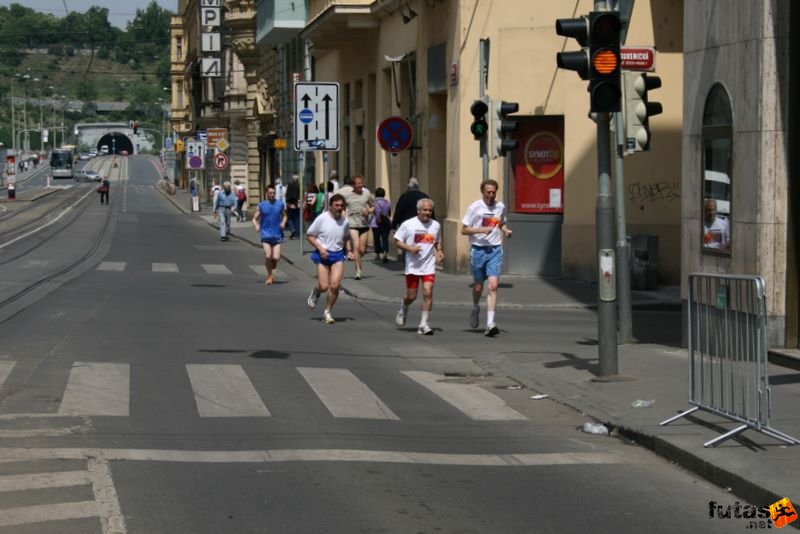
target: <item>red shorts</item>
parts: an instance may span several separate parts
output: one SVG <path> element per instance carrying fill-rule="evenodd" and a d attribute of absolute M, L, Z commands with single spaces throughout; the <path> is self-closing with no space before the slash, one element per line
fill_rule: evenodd
<path fill-rule="evenodd" d="M 419 286 L 419 281 L 421 278 L 423 283 L 435 283 L 435 274 L 420 275 L 410 274 L 405 274 L 406 284 L 407 289 L 417 289 Z"/>

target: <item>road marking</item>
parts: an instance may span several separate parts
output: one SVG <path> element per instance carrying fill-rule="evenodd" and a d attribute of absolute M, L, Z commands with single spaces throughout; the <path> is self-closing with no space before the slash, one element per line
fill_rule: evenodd
<path fill-rule="evenodd" d="M 249 265 L 250 269 L 254 271 L 257 274 L 261 276 L 265 276 L 267 275 L 267 271 L 265 265 Z"/>
<path fill-rule="evenodd" d="M 405 375 L 426 388 L 472 419 L 485 421 L 492 420 L 524 420 L 526 417 L 508 406 L 502 399 L 478 386 L 470 384 L 442 382 L 444 376 L 422 371 L 402 371 Z"/>
<path fill-rule="evenodd" d="M 62 415 L 84 415 L 129 416 L 129 407 L 130 368 L 128 363 L 108 363 L 74 362 L 67 385 L 58 413 Z"/>
<path fill-rule="evenodd" d="M 1 387 L 10 374 L 14 367 L 16 362 L 12 361 L 5 362 L 0 362 L 0 387 Z"/>
<path fill-rule="evenodd" d="M 628 456 L 606 452 L 517 453 L 505 454 L 469 454 L 343 449 L 299 449 L 220 451 L 202 451 L 147 449 L 100 449 L 44 448 L 40 449 L 24 448 L 0 448 L 0 461 L 24 461 L 48 459 L 80 459 L 95 458 L 106 462 L 115 461 L 147 461 L 189 463 L 268 463 L 291 462 L 354 462 L 489 467 L 520 467 L 564 465 L 628 464 L 641 463 Z"/>
<path fill-rule="evenodd" d="M 297 367 L 298 370 L 332 415 L 338 418 L 351 418 L 393 420 L 400 420 L 369 388 L 347 369 Z"/>
<path fill-rule="evenodd" d="M 97 270 L 104 271 L 124 271 L 126 267 L 127 262 L 121 262 L 103 261 L 97 268 Z"/>
<path fill-rule="evenodd" d="M 57 472 L 26 474 L 18 475 L 0 476 L 0 492 L 21 491 L 48 488 L 76 486 L 89 484 L 93 481 L 88 471 L 62 471 Z"/>
<path fill-rule="evenodd" d="M 186 368 L 191 383 L 200 417 L 269 417 L 270 413 L 259 396 L 250 380 L 239 365 L 187 364 Z"/>
<path fill-rule="evenodd" d="M 13 526 L 50 521 L 54 521 L 87 518 L 100 516 L 97 504 L 92 501 L 61 503 L 0 509 L 0 527 Z"/>
<path fill-rule="evenodd" d="M 217 264 L 201 264 L 202 268 L 206 271 L 206 274 L 213 275 L 231 275 L 232 273 L 225 265 Z"/>
<path fill-rule="evenodd" d="M 161 272 L 178 273 L 179 271 L 178 265 L 175 263 L 157 263 L 153 262 L 152 265 L 152 272 Z"/>
<path fill-rule="evenodd" d="M 17 439 L 35 437 L 56 437 L 76 434 L 82 430 L 85 430 L 85 427 L 79 426 L 73 426 L 71 427 L 41 428 L 37 429 L 6 429 L 0 430 L 0 438 L 5 439 Z"/>
<path fill-rule="evenodd" d="M 24 260 L 19 267 L 22 269 L 33 269 L 47 267 L 51 262 L 51 260 Z"/>

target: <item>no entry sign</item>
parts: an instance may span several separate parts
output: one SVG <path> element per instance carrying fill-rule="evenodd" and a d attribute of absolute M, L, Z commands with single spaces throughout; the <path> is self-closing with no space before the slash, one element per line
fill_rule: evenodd
<path fill-rule="evenodd" d="M 229 161 L 227 154 L 223 152 L 219 152 L 214 154 L 213 159 L 213 165 L 216 170 L 224 170 L 227 168 Z"/>
<path fill-rule="evenodd" d="M 409 148 L 413 140 L 413 129 L 410 123 L 402 117 L 396 116 L 392 116 L 382 121 L 377 130 L 377 139 L 381 147 L 385 150 L 394 153 L 400 152 Z"/>

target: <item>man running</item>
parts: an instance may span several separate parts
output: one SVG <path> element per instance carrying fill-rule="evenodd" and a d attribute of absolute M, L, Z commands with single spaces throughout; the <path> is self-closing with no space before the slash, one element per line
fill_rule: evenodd
<path fill-rule="evenodd" d="M 375 201 L 373 195 L 363 186 L 363 176 L 354 176 L 352 185 L 352 189 L 343 194 L 347 205 L 347 216 L 353 248 L 356 272 L 354 278 L 359 281 L 362 277 L 362 258 L 366 252 L 369 228 L 369 216 L 374 210 Z"/>
<path fill-rule="evenodd" d="M 481 184 L 482 199 L 475 201 L 469 206 L 463 219 L 461 233 L 468 236 L 471 244 L 470 259 L 473 276 L 473 306 L 470 317 L 470 326 L 477 329 L 479 325 L 479 305 L 484 283 L 488 278 L 487 309 L 487 324 L 484 334 L 488 337 L 493 337 L 500 332 L 494 321 L 499 281 L 503 260 L 502 236 L 511 238 L 512 230 L 508 227 L 505 216 L 505 207 L 503 203 L 495 200 L 499 183 L 490 179 Z"/>
<path fill-rule="evenodd" d="M 283 240 L 283 231 L 287 222 L 287 215 L 284 203 L 276 199 L 276 188 L 270 184 L 267 188 L 267 199 L 260 202 L 252 221 L 255 230 L 259 231 L 265 257 L 265 263 L 267 271 L 267 277 L 265 282 L 268 286 L 273 284 L 273 272 L 276 268 L 281 256 L 281 244 Z"/>
<path fill-rule="evenodd" d="M 325 324 L 332 324 L 336 321 L 331 314 L 333 306 L 337 300 L 344 271 L 344 258 L 352 259 L 352 246 L 347 219 L 343 214 L 345 207 L 345 198 L 341 195 L 335 194 L 330 198 L 328 211 L 321 214 L 313 222 L 307 231 L 307 240 L 315 249 L 311 255 L 311 259 L 317 266 L 317 284 L 313 289 L 307 300 L 308 307 L 314 309 L 320 294 L 327 291 L 327 298 L 323 318 Z"/>
<path fill-rule="evenodd" d="M 401 326 L 405 325 L 409 306 L 417 297 L 420 280 L 423 286 L 423 297 L 421 319 L 417 332 L 421 335 L 430 335 L 434 333 L 428 322 L 433 303 L 433 289 L 435 281 L 436 262 L 440 262 L 444 257 L 441 240 L 440 224 L 432 218 L 434 204 L 431 199 L 424 198 L 417 201 L 417 216 L 407 220 L 401 224 L 394 236 L 397 248 L 405 251 L 405 269 L 406 293 L 403 299 L 401 308 L 396 315 L 396 325 Z"/>

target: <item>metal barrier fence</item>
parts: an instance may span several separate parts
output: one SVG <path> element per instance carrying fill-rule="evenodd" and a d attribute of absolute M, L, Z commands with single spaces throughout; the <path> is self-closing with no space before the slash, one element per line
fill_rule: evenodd
<path fill-rule="evenodd" d="M 741 423 L 739 427 L 705 443 L 704 447 L 715 446 L 749 428 L 789 444 L 800 444 L 799 440 L 770 427 L 771 403 L 767 353 L 767 312 L 765 283 L 763 277 L 694 273 L 689 276 L 688 290 L 688 338 L 689 404 L 695 406 L 659 424 L 663 426 L 701 409 Z"/>

